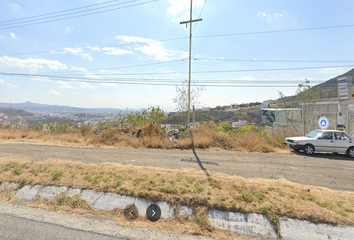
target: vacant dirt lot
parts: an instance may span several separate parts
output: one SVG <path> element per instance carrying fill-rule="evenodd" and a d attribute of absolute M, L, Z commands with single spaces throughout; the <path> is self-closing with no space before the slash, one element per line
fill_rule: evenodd
<path fill-rule="evenodd" d="M 222 151 L 208 150 L 197 150 L 197 153 L 203 163 L 205 168 L 212 172 L 219 172 L 231 175 L 236 175 L 249 178 L 260 178 L 277 179 L 284 178 L 288 180 L 306 185 L 312 185 L 321 186 L 337 190 L 354 191 L 354 161 L 344 155 L 322 154 L 316 154 L 310 157 L 300 153 L 245 153 Z M 74 161 L 78 161 L 84 163 L 97 163 L 112 162 L 142 166 L 149 166 L 173 169 L 199 169 L 191 150 L 134 149 L 100 148 L 82 148 L 59 146 L 42 145 L 22 143 L 6 143 L 0 145 L 0 157 L 10 157 L 26 159 L 36 161 L 42 161 L 50 159 L 58 159 Z"/>

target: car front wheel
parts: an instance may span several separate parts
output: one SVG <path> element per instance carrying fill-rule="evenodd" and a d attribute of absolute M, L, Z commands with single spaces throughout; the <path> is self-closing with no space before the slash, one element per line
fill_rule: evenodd
<path fill-rule="evenodd" d="M 306 153 L 308 155 L 312 155 L 314 152 L 314 147 L 312 145 L 308 144 L 304 146 L 304 153 Z"/>
<path fill-rule="evenodd" d="M 349 149 L 348 147 L 347 154 L 348 156 L 352 158 L 354 158 L 354 147 L 350 147 Z"/>

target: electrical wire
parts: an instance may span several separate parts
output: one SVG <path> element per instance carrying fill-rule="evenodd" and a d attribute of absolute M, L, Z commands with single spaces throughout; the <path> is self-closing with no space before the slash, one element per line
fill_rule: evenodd
<path fill-rule="evenodd" d="M 81 7 L 74 8 L 65 10 L 58 11 L 44 14 L 36 15 L 28 17 L 19 18 L 11 20 L 1 21 L 0 20 L 0 25 L 4 23 L 13 22 L 21 21 L 27 19 L 37 18 L 39 17 L 46 16 L 59 13 L 73 11 L 75 10 L 87 8 L 95 6 L 108 4 L 108 3 L 121 1 L 123 0 L 111 0 L 113 1 L 109 1 L 101 3 L 89 5 Z"/>
<path fill-rule="evenodd" d="M 288 29 L 278 30 L 262 31 L 248 32 L 236 33 L 224 34 L 204 35 L 198 36 L 194 36 L 194 38 L 205 38 L 220 37 L 237 36 L 246 35 L 263 34 L 276 33 L 291 32 L 304 31 L 319 30 L 328 29 L 345 28 L 354 27 L 354 24 L 349 24 L 345 25 L 338 25 L 334 26 L 316 27 L 308 28 Z"/>
<path fill-rule="evenodd" d="M 131 0 L 126 2 L 111 5 L 97 8 L 84 10 L 71 13 L 60 14 L 60 15 L 55 16 L 51 16 L 40 19 L 27 20 L 21 21 L 17 23 L 9 23 L 1 24 L 0 22 L 0 27 L 12 25 L 18 25 L 16 24 L 27 23 L 32 22 L 41 21 L 54 18 L 71 15 L 79 13 L 87 12 L 96 10 L 110 7 L 115 6 L 122 5 L 128 3 L 130 3 L 135 2 L 140 0 Z"/>
<path fill-rule="evenodd" d="M 276 68 L 256 69 L 249 69 L 229 70 L 219 70 L 199 71 L 192 71 L 193 74 L 201 74 L 208 73 L 212 74 L 217 73 L 226 73 L 247 72 L 256 72 L 277 71 L 281 71 L 302 70 L 321 69 L 336 68 L 353 67 L 353 65 L 339 65 L 335 66 L 326 66 L 306 67 L 282 68 Z M 176 72 L 170 71 L 172 72 L 155 72 L 135 73 L 113 73 L 115 74 L 109 73 L 98 73 L 95 75 L 101 76 L 118 75 L 116 76 L 129 75 L 161 75 L 182 74 L 186 74 L 189 72 Z"/>
<path fill-rule="evenodd" d="M 116 10 L 123 9 L 135 6 L 137 6 L 145 4 L 155 2 L 160 0 L 150 0 L 152 1 L 148 1 L 140 3 L 130 5 L 122 7 L 109 9 L 91 13 L 83 14 L 75 16 L 62 18 L 51 20 L 38 22 L 36 23 L 30 23 L 26 24 L 18 25 L 7 27 L 0 27 L 0 30 L 13 28 L 17 28 L 19 27 L 35 25 L 45 23 L 53 22 L 57 21 L 70 19 L 75 18 L 92 15 L 102 13 Z M 133 0 L 129 2 L 137 1 L 138 0 Z M 120 3 L 119 5 L 121 5 Z"/>
<path fill-rule="evenodd" d="M 206 3 L 207 1 L 208 0 L 204 0 L 204 3 L 201 11 L 199 15 L 198 19 L 200 19 L 203 11 Z M 196 24 L 194 26 L 192 33 L 193 34 L 198 23 L 197 21 Z"/>
<path fill-rule="evenodd" d="M 180 62 L 184 61 L 189 58 L 186 58 L 178 60 L 173 60 L 161 62 L 147 64 L 143 64 L 127 66 L 114 67 L 106 68 L 100 68 L 90 69 L 86 69 L 85 68 L 86 72 L 90 72 L 100 70 L 98 71 L 105 70 L 121 69 L 128 68 L 143 67 L 147 66 L 158 65 L 170 63 L 176 62 Z M 72 73 L 77 73 L 76 69 L 75 71 L 61 71 L 59 72 L 60 74 L 65 73 L 63 74 Z M 41 74 L 45 74 L 47 73 L 43 73 Z"/>
<path fill-rule="evenodd" d="M 205 38 L 220 37 L 224 37 L 242 35 L 261 34 L 274 33 L 289 32 L 304 31 L 317 30 L 324 29 L 339 28 L 354 27 L 354 24 L 349 24 L 345 25 L 339 25 L 335 26 L 319 27 L 310 28 L 294 29 L 276 30 L 268 31 L 255 32 L 233 33 L 228 34 L 208 35 L 196 36 L 192 36 L 192 38 Z M 156 42 L 162 42 L 173 41 L 177 40 L 186 39 L 188 36 L 184 37 L 180 37 L 167 39 L 157 40 L 139 42 L 133 43 L 121 44 L 102 46 L 100 46 L 100 48 L 107 47 L 115 47 L 124 46 L 135 45 L 151 43 Z M 44 51 L 36 52 L 18 53 L 14 53 L 2 54 L 5 55 L 9 56 L 22 55 L 40 54 L 57 53 L 63 53 L 66 51 L 62 49 L 59 50 Z M 153 1 L 157 1 L 159 0 L 155 0 Z"/>
<path fill-rule="evenodd" d="M 142 78 L 131 81 L 133 79 L 122 79 L 114 80 L 102 79 L 88 80 L 88 78 L 77 78 L 57 76 L 44 75 L 34 74 L 30 74 L 12 73 L 0 72 L 0 75 L 3 75 L 17 77 L 44 78 L 48 78 L 51 80 L 55 80 L 74 83 L 77 82 L 95 83 L 102 84 L 110 83 L 117 84 L 128 84 L 139 85 L 162 86 L 170 86 L 183 85 L 183 82 L 179 81 L 176 79 L 172 81 L 165 81 L 161 82 L 162 79 L 146 79 Z M 256 87 L 263 88 L 273 88 L 294 87 L 298 87 L 298 83 L 286 82 L 283 81 L 281 84 L 269 81 L 263 81 L 263 83 L 254 84 L 250 83 L 244 83 L 247 81 L 241 80 L 233 80 L 236 81 L 243 81 L 243 83 L 235 83 L 231 84 L 230 82 L 222 83 L 219 81 L 232 81 L 230 80 L 219 80 L 217 85 L 216 82 L 200 82 L 192 84 L 195 86 L 218 87 L 243 87 L 252 88 Z M 327 83 L 326 86 L 337 86 L 337 82 L 332 84 Z"/>
<path fill-rule="evenodd" d="M 281 62 L 288 63 L 327 63 L 336 62 L 341 63 L 339 62 L 348 63 L 354 62 L 354 60 L 332 60 L 334 61 L 328 60 L 280 60 L 260 59 L 226 59 L 222 58 L 218 59 L 214 58 L 196 58 L 193 60 L 210 61 L 219 61 L 234 62 L 232 61 L 239 62 L 269 62 L 274 63 L 272 62 L 283 63 Z"/>
<path fill-rule="evenodd" d="M 180 37 L 178 38 L 173 38 L 158 40 L 145 41 L 132 43 L 120 44 L 109 45 L 101 46 L 96 46 L 100 48 L 112 47 L 129 46 L 136 45 L 147 44 L 151 43 L 160 42 L 174 41 L 188 38 L 186 37 Z M 68 52 L 63 49 L 58 50 L 45 51 L 35 52 L 17 53 L 11 53 L 5 54 L 5 53 L 2 55 L 10 56 L 23 55 L 42 54 L 62 54 Z M 88 48 L 87 46 L 86 48 Z"/>

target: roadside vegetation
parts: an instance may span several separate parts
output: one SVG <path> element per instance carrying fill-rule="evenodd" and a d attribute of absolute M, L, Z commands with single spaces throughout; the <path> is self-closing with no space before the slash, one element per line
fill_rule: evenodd
<path fill-rule="evenodd" d="M 192 145 L 192 140 L 190 135 L 182 125 L 173 125 L 171 130 L 160 126 L 166 118 L 162 109 L 158 107 L 150 107 L 142 112 L 132 113 L 111 122 L 102 122 L 94 126 L 90 124 L 85 124 L 82 122 L 66 121 L 62 121 L 42 123 L 40 122 L 27 128 L 13 127 L 0 127 L 0 141 L 16 141 L 20 140 L 34 142 L 45 142 L 49 144 L 59 144 L 76 146 L 111 147 L 158 148 L 168 148 L 189 149 Z M 252 125 L 237 129 L 233 129 L 231 123 L 227 122 L 216 123 L 212 121 L 201 123 L 196 129 L 191 130 L 196 148 L 214 148 L 239 151 L 264 152 L 273 152 L 279 149 L 284 149 L 283 142 L 284 138 L 292 133 L 282 131 L 270 132 L 264 127 Z"/>
<path fill-rule="evenodd" d="M 206 212 L 211 209 L 216 209 L 224 211 L 265 214 L 276 229 L 279 223 L 279 218 L 284 217 L 306 220 L 317 223 L 340 224 L 354 226 L 354 193 L 348 192 L 335 191 L 322 187 L 306 186 L 284 180 L 250 179 L 222 174 L 212 174 L 210 178 L 198 171 L 188 170 L 174 170 L 149 167 L 129 166 L 111 163 L 99 165 L 77 163 L 59 160 L 54 160 L 42 162 L 31 162 L 20 160 L 0 158 L 0 182 L 16 182 L 20 184 L 65 186 L 82 189 L 91 189 L 101 192 L 110 192 L 142 198 L 153 201 L 165 201 L 176 207 L 182 204 L 192 208 L 195 216 L 194 221 L 198 221 L 201 230 L 213 229 L 206 217 Z M 85 205 L 83 200 L 61 196 L 51 203 L 45 202 L 56 209 L 64 205 L 70 209 L 75 209 Z M 12 197 L 8 192 L 0 189 L 0 199 L 9 201 Z"/>

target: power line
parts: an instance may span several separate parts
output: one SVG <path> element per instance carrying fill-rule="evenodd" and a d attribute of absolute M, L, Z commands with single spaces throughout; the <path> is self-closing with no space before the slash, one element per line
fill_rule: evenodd
<path fill-rule="evenodd" d="M 276 33 L 289 32 L 306 31 L 317 30 L 328 29 L 343 28 L 354 27 L 354 24 L 348 24 L 346 25 L 340 25 L 332 26 L 318 27 L 306 28 L 292 29 L 276 30 L 264 31 L 246 32 L 238 33 L 220 34 L 210 35 L 194 36 L 194 38 L 207 38 L 218 37 L 237 36 L 244 35 L 263 34 Z"/>
<path fill-rule="evenodd" d="M 324 63 L 339 62 L 337 63 L 343 62 L 343 63 L 347 62 L 349 63 L 354 62 L 354 60 L 311 60 L 285 60 L 277 59 L 279 60 L 261 59 L 226 59 L 222 58 L 218 59 L 214 58 L 195 58 L 195 60 L 208 61 L 228 61 L 233 62 L 231 61 L 240 62 L 277 62 L 282 63 L 280 62 L 291 63 Z"/>
<path fill-rule="evenodd" d="M 33 23 L 18 25 L 7 27 L 0 27 L 0 30 L 5 29 L 16 28 L 20 27 L 27 26 L 35 25 L 44 23 L 53 22 L 57 21 L 70 19 L 75 18 L 92 15 L 102 13 L 116 10 L 123 9 L 135 6 L 137 6 L 153 2 L 160 1 L 158 0 L 150 0 L 152 1 L 148 1 L 140 3 L 130 5 L 122 7 L 109 9 L 107 10 L 100 11 L 91 13 L 83 14 L 75 16 L 62 18 L 52 20 L 37 22 L 38 23 Z M 130 1 L 125 3 L 127 3 L 135 1 L 139 1 L 137 0 L 134 0 Z M 119 4 L 116 5 L 122 5 L 123 3 Z"/>
<path fill-rule="evenodd" d="M 199 15 L 198 19 L 201 18 L 202 13 L 204 9 L 205 5 L 207 1 L 208 0 L 205 0 L 201 11 Z M 195 30 L 195 29 L 198 24 L 198 23 L 197 21 L 193 29 L 193 34 Z"/>
<path fill-rule="evenodd" d="M 184 58 L 184 59 L 177 60 L 173 60 L 161 62 L 147 64 L 143 64 L 127 66 L 114 67 L 106 68 L 100 68 L 90 69 L 86 69 L 85 68 L 86 72 L 90 72 L 100 70 L 105 70 L 122 69 L 127 68 L 142 67 L 147 66 L 158 65 L 170 63 L 177 62 L 181 62 L 187 59 L 188 58 Z M 60 74 L 74 73 L 77 73 L 77 71 L 61 71 Z M 41 74 L 45 74 L 47 73 L 43 73 Z"/>
<path fill-rule="evenodd" d="M 61 81 L 74 83 L 77 82 L 94 83 L 101 84 L 105 84 L 109 83 L 114 84 L 134 85 L 155 86 L 172 86 L 174 87 L 178 84 L 162 83 L 144 82 L 144 79 L 139 82 L 134 82 L 114 81 L 107 81 L 87 80 L 61 80 Z M 246 88 L 293 88 L 298 87 L 298 85 L 290 84 L 285 84 L 279 85 L 281 84 L 273 85 L 263 85 L 259 84 L 255 85 L 247 84 L 232 84 L 234 85 L 228 84 L 207 84 L 209 85 L 201 84 L 195 84 L 193 86 L 217 87 L 222 87 L 227 88 L 232 87 L 236 87 L 241 88 L 239 87 Z"/>
<path fill-rule="evenodd" d="M 54 81 L 54 80 L 74 83 L 75 82 L 98 83 L 102 84 L 106 83 L 129 84 L 140 84 L 144 85 L 148 84 L 155 85 L 167 86 L 171 85 L 174 86 L 179 84 L 183 84 L 182 79 L 178 80 L 179 79 L 152 79 L 136 78 L 106 79 L 97 79 L 89 80 L 89 78 L 75 77 L 77 78 L 62 76 L 45 75 L 33 74 L 9 73 L 4 72 L 0 72 L 0 75 L 4 75 L 16 77 L 45 78 Z M 204 81 L 192 84 L 196 86 L 235 87 L 298 87 L 299 83 L 295 83 L 296 80 L 256 80 L 249 82 L 245 80 L 241 79 L 237 80 L 223 79 L 212 81 Z M 337 86 L 337 83 L 327 83 L 326 86 Z M 320 82 L 320 79 L 315 81 L 311 81 L 310 86 L 315 82 Z M 282 81 L 281 85 L 278 83 Z"/>
<path fill-rule="evenodd" d="M 173 38 L 158 40 L 144 41 L 132 43 L 120 44 L 111 45 L 101 46 L 96 46 L 100 48 L 113 47 L 127 46 L 136 45 L 147 44 L 157 42 L 161 42 L 174 41 L 188 38 L 186 37 L 181 37 L 177 38 Z M 59 50 L 44 51 L 36 52 L 17 53 L 2 54 L 8 56 L 24 55 L 41 54 L 60 54 L 68 52 L 63 49 L 61 49 Z M 86 48 L 88 48 L 87 46 Z"/>
<path fill-rule="evenodd" d="M 345 25 L 332 26 L 322 27 L 307 28 L 297 29 L 275 30 L 267 31 L 255 32 L 233 33 L 227 34 L 209 35 L 195 36 L 191 36 L 194 38 L 203 38 L 222 37 L 242 35 L 262 34 L 273 33 L 289 32 L 304 31 L 317 30 L 324 29 L 339 28 L 354 27 L 354 24 L 349 24 Z M 104 46 L 100 46 L 100 48 L 107 47 L 117 47 L 122 46 L 137 45 L 150 43 L 157 42 L 163 42 L 179 40 L 185 39 L 189 36 L 185 37 L 181 37 L 166 39 L 159 40 L 145 41 L 132 43 L 122 44 L 110 45 Z M 59 50 L 43 51 L 36 52 L 18 53 L 14 53 L 2 54 L 5 55 L 9 56 L 22 55 L 40 54 L 57 53 L 63 53 L 66 51 L 62 49 Z M 159 0 L 155 0 L 153 1 L 157 1 Z M 333 62 L 335 61 L 331 61 L 329 62 Z M 141 3 L 144 4 L 146 3 Z"/>
<path fill-rule="evenodd" d="M 217 70 L 201 71 L 197 71 L 191 72 L 195 74 L 212 73 L 226 73 L 247 72 L 256 72 L 277 71 L 282 71 L 301 70 L 322 69 L 334 68 L 353 67 L 353 65 L 339 65 L 335 66 L 324 66 L 308 67 L 304 67 L 284 68 L 275 68 L 255 69 L 249 69 L 229 70 Z M 155 72 L 135 73 L 116 73 L 112 74 L 110 73 L 97 73 L 96 75 L 102 76 L 117 75 L 154 75 L 162 75 L 181 74 L 185 74 L 190 72 L 176 72 L 170 71 L 172 72 Z"/>
<path fill-rule="evenodd" d="M 44 14 L 36 15 L 28 17 L 19 18 L 11 20 L 1 21 L 0 20 L 0 25 L 4 24 L 2 23 L 14 22 L 21 21 L 27 19 L 37 18 L 39 17 L 46 16 L 59 13 L 72 11 L 80 9 L 89 8 L 95 6 L 108 4 L 108 3 L 121 1 L 123 0 L 111 0 L 113 1 L 109 1 L 101 3 L 96 4 L 88 5 L 81 7 L 74 8 L 70 9 L 53 12 L 48 13 Z"/>

